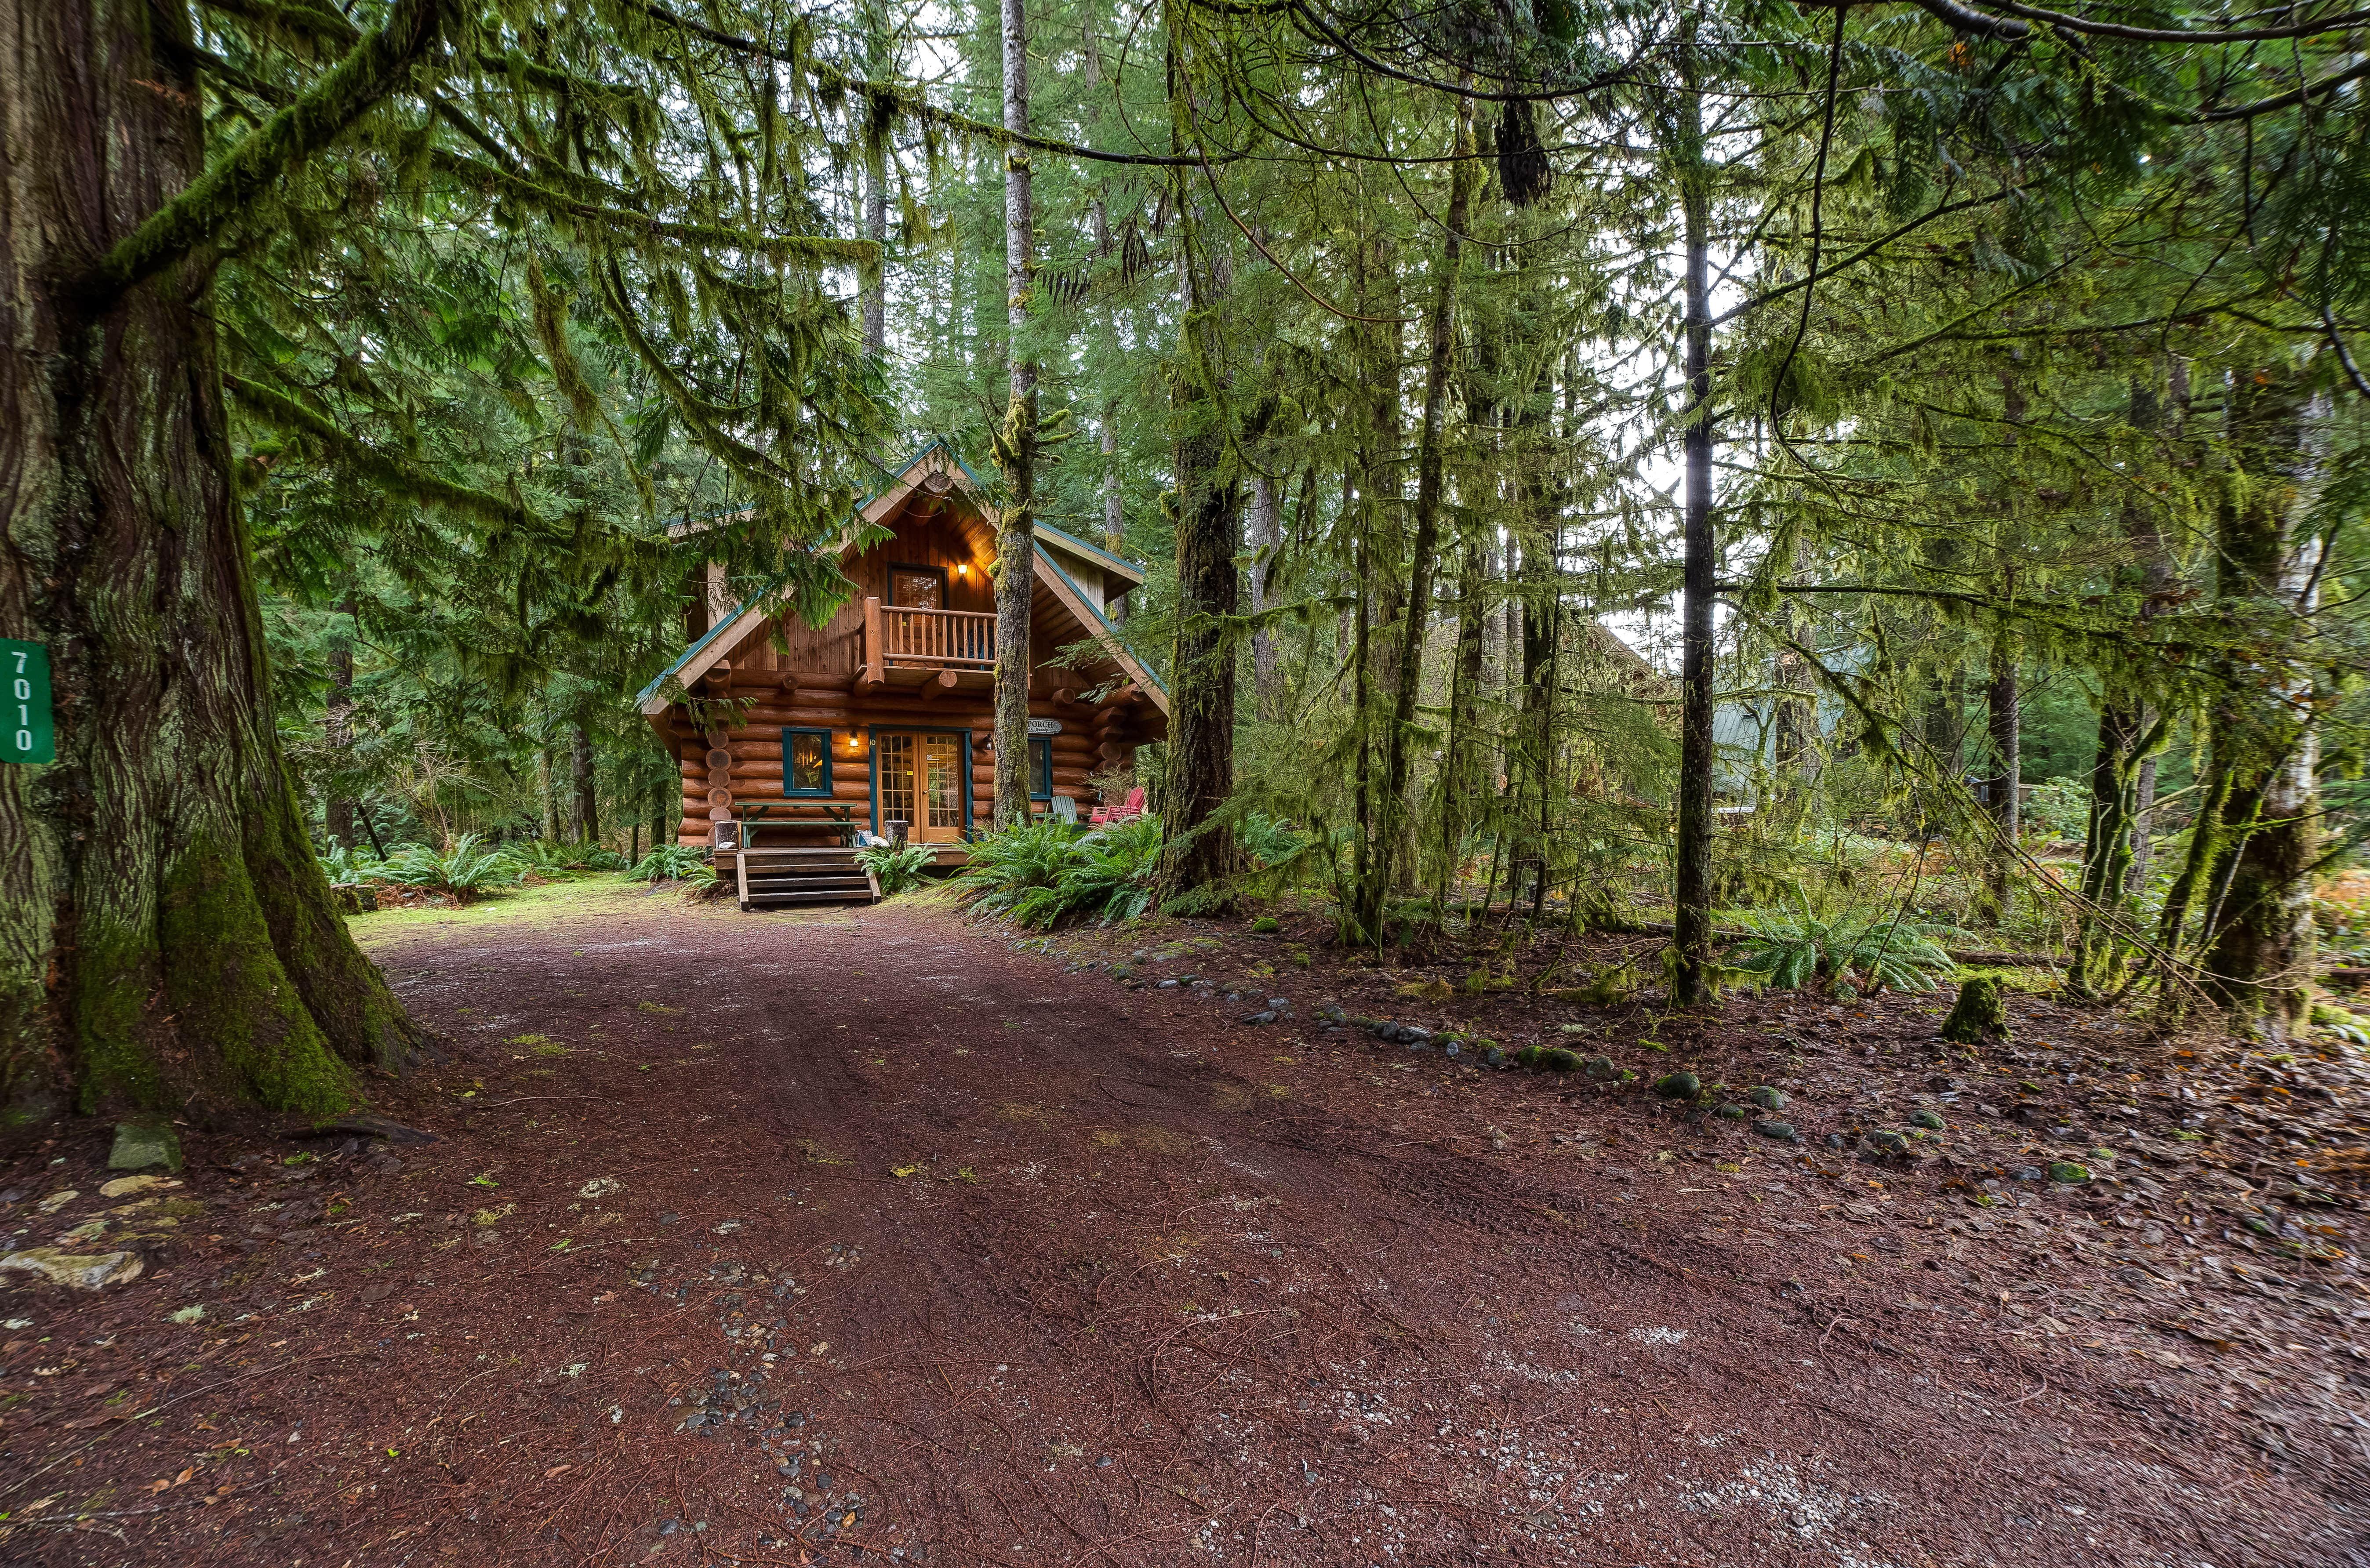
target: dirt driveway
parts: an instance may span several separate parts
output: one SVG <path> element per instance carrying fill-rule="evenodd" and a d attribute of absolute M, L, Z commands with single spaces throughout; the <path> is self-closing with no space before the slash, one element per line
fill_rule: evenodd
<path fill-rule="evenodd" d="M 453 1056 L 386 1094 L 382 1110 L 442 1139 L 419 1144 L 192 1137 L 185 1185 L 111 1203 L 97 1133 L 63 1134 L 6 1168 L 18 1245 L 96 1216 L 148 1250 L 145 1277 L 98 1297 L 6 1289 L 0 1556 L 13 1562 L 323 1564 L 915 1562 L 1010 1564 L 2222 1564 L 2362 1562 L 2360 1524 L 2311 1487 L 2265 1473 L 2169 1370 L 2085 1361 L 1948 1310 L 1923 1196 L 1870 1193 L 1847 1226 L 1838 1196 L 1777 1157 L 1724 1170 L 1639 1112 L 1577 1100 L 1552 1077 L 1470 1071 L 1321 1027 L 1306 995 L 1278 1024 L 1241 1024 L 1242 1008 L 1076 973 L 933 906 L 748 917 L 604 884 L 491 910 L 364 923 L 365 941 Z"/>

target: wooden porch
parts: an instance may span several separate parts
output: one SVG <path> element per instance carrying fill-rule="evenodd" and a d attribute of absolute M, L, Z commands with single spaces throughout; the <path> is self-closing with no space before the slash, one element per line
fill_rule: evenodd
<path fill-rule="evenodd" d="M 869 688 L 907 687 L 926 700 L 948 690 L 992 690 L 995 659 L 995 615 L 985 613 L 885 605 L 879 597 L 869 597 L 864 604 L 858 683 Z"/>

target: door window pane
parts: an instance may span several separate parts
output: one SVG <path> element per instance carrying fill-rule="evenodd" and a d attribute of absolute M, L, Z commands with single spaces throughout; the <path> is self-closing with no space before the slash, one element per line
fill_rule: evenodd
<path fill-rule="evenodd" d="M 903 821 L 918 827 L 915 771 L 915 737 L 905 734 L 881 735 L 879 743 L 880 811 L 884 832 L 890 821 Z"/>
<path fill-rule="evenodd" d="M 961 748 L 956 737 L 941 735 L 924 736 L 926 756 L 929 814 L 928 826 L 934 830 L 959 831 L 962 825 L 962 791 L 960 774 Z"/>

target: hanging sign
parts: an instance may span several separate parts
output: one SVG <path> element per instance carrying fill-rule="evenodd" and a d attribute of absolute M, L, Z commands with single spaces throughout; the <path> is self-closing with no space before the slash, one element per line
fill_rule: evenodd
<path fill-rule="evenodd" d="M 1041 717 L 1032 717 L 1028 720 L 1027 732 L 1031 738 L 1042 738 L 1061 734 L 1064 725 L 1058 719 Z"/>
<path fill-rule="evenodd" d="M 0 762 L 47 763 L 55 760 L 50 667 L 46 648 L 40 645 L 0 637 Z"/>

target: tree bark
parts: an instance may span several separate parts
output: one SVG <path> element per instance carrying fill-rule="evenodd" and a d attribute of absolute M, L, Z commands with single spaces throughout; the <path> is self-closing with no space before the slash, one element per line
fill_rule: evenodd
<path fill-rule="evenodd" d="M 597 793 L 593 764 L 593 750 L 587 727 L 581 720 L 573 726 L 570 764 L 570 775 L 573 795 L 572 841 L 579 843 L 595 843 L 600 836 Z"/>
<path fill-rule="evenodd" d="M 325 745 L 329 756 L 329 791 L 325 812 L 325 828 L 333 843 L 351 849 L 355 847 L 356 806 L 349 789 L 353 673 L 354 597 L 350 593 L 340 607 L 341 626 L 332 638 L 329 659 L 330 684 L 324 722 Z"/>
<path fill-rule="evenodd" d="M 2225 1008 L 2282 1041 L 2307 1023 L 2313 942 L 2310 875 L 2317 850 L 2317 735 L 2313 678 L 2303 659 L 2317 601 L 2316 538 L 2304 525 L 2324 483 L 2330 406 L 2325 394 L 2307 396 L 2293 366 L 2280 361 L 2231 378 L 2235 441 L 2249 482 L 2222 511 L 2218 595 L 2260 626 L 2271 654 L 2241 665 L 2233 690 L 2260 692 L 2247 729 L 2232 735 L 2233 799 L 2251 792 L 2256 806 L 2211 915 L 2215 935 L 2205 961 L 2207 991 Z"/>
<path fill-rule="evenodd" d="M 1177 203 L 1180 304 L 1178 352 L 1171 369 L 1171 403 L 1175 426 L 1177 611 L 1172 661 L 1175 681 L 1165 784 L 1164 842 L 1155 889 L 1164 902 L 1192 893 L 1216 908 L 1227 901 L 1222 885 L 1240 868 L 1236 839 L 1219 812 L 1232 792 L 1237 664 L 1224 627 L 1239 611 L 1239 485 L 1228 461 L 1228 415 L 1223 391 L 1220 274 L 1202 250 L 1205 238 L 1181 172 L 1172 175 L 1171 196 Z M 1168 41 L 1171 150 L 1179 155 L 1196 144 L 1191 7 L 1173 0 L 1163 7 Z"/>
<path fill-rule="evenodd" d="M 2013 644 L 2004 634 L 1994 640 L 1986 691 L 1987 729 L 1994 769 L 1986 787 L 1988 813 L 1998 839 L 1991 853 L 1987 877 L 1988 914 L 1995 922 L 2009 913 L 2015 845 L 2019 825 L 2020 740 L 2020 690 L 2019 659 Z"/>
<path fill-rule="evenodd" d="M 1413 842 L 1408 820 L 1410 765 L 1409 741 L 1421 675 L 1424 635 L 1429 626 L 1444 480 L 1444 448 L 1454 338 L 1455 300 L 1476 166 L 1472 156 L 1472 99 L 1457 97 L 1450 191 L 1438 277 L 1428 327 L 1426 383 L 1418 448 L 1418 477 L 1407 607 L 1396 663 L 1397 684 L 1385 738 L 1384 819 L 1378 838 L 1380 852 L 1367 895 L 1371 907 L 1361 917 L 1372 928 L 1378 925 L 1383 896 L 1397 879 L 1394 860 L 1403 840 Z"/>
<path fill-rule="evenodd" d="M 1281 540 L 1281 499 L 1274 480 L 1264 472 L 1253 475 L 1249 518 L 1249 543 L 1253 557 L 1248 578 L 1252 615 L 1260 615 L 1271 607 L 1271 586 Z M 1251 636 L 1255 710 L 1261 719 L 1271 723 L 1282 716 L 1282 671 L 1276 634 L 1263 624 L 1254 628 Z"/>
<path fill-rule="evenodd" d="M 1708 254 L 1709 191 L 1704 148 L 1693 20 L 1681 44 L 1680 176 L 1685 236 L 1685 355 L 1692 416 L 1685 432 L 1681 756 L 1675 849 L 1674 942 L 1677 956 L 1674 1001 L 1682 1005 L 1701 1004 L 1712 996 L 1711 847 L 1714 768 L 1713 604 L 1718 554 L 1711 516 L 1713 414 L 1709 365 Z"/>
<path fill-rule="evenodd" d="M 10 63 L 0 101 L 0 269 L 11 343 L 0 389 L 0 630 L 50 649 L 55 701 L 56 761 L 0 769 L 0 1093 L 19 1117 L 77 1107 L 221 1117 L 246 1104 L 326 1113 L 355 1102 L 357 1066 L 398 1070 L 424 1041 L 334 910 L 276 739 L 247 539 L 235 506 L 230 444 L 213 353 L 210 278 L 178 252 L 173 204 L 201 175 L 204 143 L 186 11 L 126 0 L 51 0 L 0 7 L 0 58 Z M 100 287 L 88 282 L 98 258 L 111 258 Z"/>
<path fill-rule="evenodd" d="M 875 262 L 861 279 L 861 318 L 867 355 L 877 362 L 885 355 L 885 319 L 888 157 L 888 129 L 869 102 L 864 106 L 863 186 L 863 233 L 875 245 Z M 892 69 L 889 18 L 880 0 L 866 0 L 858 6 L 862 70 L 869 80 L 887 81 Z"/>
<path fill-rule="evenodd" d="M 999 516 L 996 591 L 997 658 L 995 672 L 995 778 L 994 819 L 998 831 L 1025 824 L 1030 818 L 1028 702 L 1031 669 L 1030 611 L 1033 589 L 1035 476 L 1038 438 L 1038 366 L 1026 341 L 1033 270 L 1033 207 L 1029 155 L 1018 145 L 1006 148 L 1005 192 L 1009 387 L 1007 418 L 996 446 L 1007 497 Z M 1029 133 L 1028 30 L 1025 0 L 1001 0 L 1004 125 L 1017 135 Z"/>

